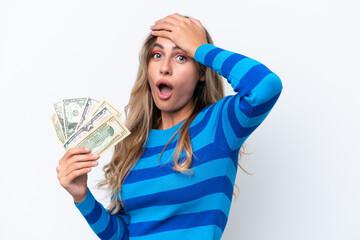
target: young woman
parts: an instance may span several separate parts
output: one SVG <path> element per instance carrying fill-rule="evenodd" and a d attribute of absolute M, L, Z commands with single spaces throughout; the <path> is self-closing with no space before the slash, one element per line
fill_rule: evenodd
<path fill-rule="evenodd" d="M 259 125 L 265 118 L 276 102 L 282 89 L 282 84 L 279 78 L 261 63 L 242 55 L 224 50 L 214 46 L 207 32 L 198 20 L 174 14 L 155 22 L 150 35 L 145 41 L 140 54 L 140 64 L 137 78 L 127 108 L 128 113 L 126 123 L 132 134 L 117 145 L 111 162 L 104 167 L 106 179 L 99 185 L 108 187 L 112 196 L 108 211 L 93 196 L 87 186 L 87 174 L 97 163 L 99 156 L 90 154 L 91 150 L 87 148 L 73 148 L 67 151 L 60 161 L 57 170 L 60 183 L 73 196 L 76 206 L 84 216 L 90 226 L 100 239 L 135 239 L 139 240 L 152 239 L 160 240 L 193 239 L 220 239 L 225 228 L 230 208 L 240 149 L 246 139 Z M 224 97 L 222 82 L 219 74 L 226 78 L 235 91 L 236 95 Z"/>

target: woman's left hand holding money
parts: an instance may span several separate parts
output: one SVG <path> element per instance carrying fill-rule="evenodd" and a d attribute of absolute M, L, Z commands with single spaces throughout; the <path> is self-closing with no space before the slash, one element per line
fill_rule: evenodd
<path fill-rule="evenodd" d="M 155 24 L 149 28 L 152 30 L 152 35 L 160 37 L 168 38 L 184 51 L 193 59 L 197 48 L 202 45 L 208 43 L 206 37 L 206 33 L 204 28 L 201 24 L 199 20 L 191 18 L 187 18 L 178 14 L 173 14 L 166 17 L 155 22 Z"/>

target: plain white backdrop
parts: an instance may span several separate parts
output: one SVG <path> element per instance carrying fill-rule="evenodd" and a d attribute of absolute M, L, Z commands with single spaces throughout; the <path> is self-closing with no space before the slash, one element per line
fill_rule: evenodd
<path fill-rule="evenodd" d="M 227 226 L 222 239 L 229 240 L 236 239 L 249 240 L 360 239 L 360 197 L 359 104 L 360 4 L 357 0 L 332 1 L 319 0 L 287 1 L 283 0 L 221 1 L 105 1 L 65 0 L 61 1 L 37 0 L 30 1 L 0 0 L 0 124 L 1 128 L 0 205 L 0 239 L 56 240 L 71 239 L 98 239 L 75 207 L 70 196 L 58 183 L 55 167 L 65 151 L 57 141 L 51 124 L 52 104 L 60 99 L 72 96 L 91 96 L 99 99 L 106 97 L 122 110 L 127 103 L 136 75 L 140 47 L 154 21 L 175 12 L 198 18 L 209 31 L 218 47 L 237 52 L 260 61 L 281 77 L 284 87 L 283 92 L 269 116 L 246 142 L 247 153 L 240 162 L 245 169 L 254 174 L 250 176 L 239 169 L 236 182 L 240 190 L 232 205 Z M 99 160 L 100 165 L 89 174 L 89 185 L 97 199 L 107 206 L 104 193 L 93 188 L 103 177 L 102 166 L 110 161 L 112 150 Z M 234 93 L 225 81 L 227 94 Z"/>

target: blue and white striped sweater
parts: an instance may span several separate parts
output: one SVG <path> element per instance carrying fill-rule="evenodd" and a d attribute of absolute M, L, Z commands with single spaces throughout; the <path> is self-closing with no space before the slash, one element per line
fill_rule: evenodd
<path fill-rule="evenodd" d="M 191 176 L 176 172 L 172 168 L 172 155 L 176 146 L 177 136 L 168 146 L 159 162 L 159 155 L 170 138 L 182 124 L 182 122 L 167 130 L 158 130 L 154 129 L 150 132 L 144 153 L 123 183 L 121 194 L 124 201 L 124 209 L 117 215 L 110 215 L 99 202 L 97 202 L 89 190 L 85 200 L 76 205 L 96 234 L 102 239 L 162 240 L 195 239 L 220 239 L 226 226 L 231 203 L 234 184 L 236 176 L 239 149 L 244 142 L 266 117 L 276 102 L 282 90 L 282 84 L 278 76 L 260 63 L 242 55 L 221 49 L 206 43 L 198 48 L 195 55 L 195 60 L 213 69 L 226 78 L 237 94 L 232 96 L 228 96 L 201 111 L 194 120 L 190 127 L 191 141 L 195 157 L 193 158 L 191 167 L 195 174 Z"/>

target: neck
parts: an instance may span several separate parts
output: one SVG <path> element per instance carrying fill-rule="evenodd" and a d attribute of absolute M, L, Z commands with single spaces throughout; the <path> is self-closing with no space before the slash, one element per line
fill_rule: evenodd
<path fill-rule="evenodd" d="M 159 129 L 163 130 L 168 129 L 178 124 L 188 118 L 189 118 L 192 112 L 194 107 L 193 102 L 190 103 L 192 104 L 189 104 L 178 110 L 174 112 L 169 112 L 161 111 L 161 123 Z"/>

